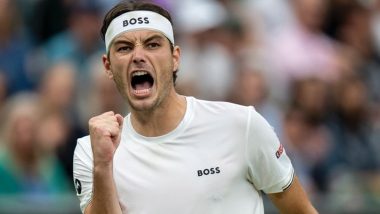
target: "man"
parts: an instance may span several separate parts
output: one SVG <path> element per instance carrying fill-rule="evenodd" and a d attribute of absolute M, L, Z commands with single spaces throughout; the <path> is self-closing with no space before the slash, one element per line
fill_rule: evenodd
<path fill-rule="evenodd" d="M 87 214 L 100 213 L 126 213 L 130 214 L 139 213 L 149 214 L 192 213 L 197 214 L 224 213 L 255 214 L 264 212 L 261 191 L 266 192 L 282 213 L 316 213 L 294 174 L 292 166 L 274 132 L 265 120 L 251 107 L 245 107 L 228 103 L 203 101 L 190 97 L 181 96 L 175 92 L 174 85 L 180 57 L 180 48 L 175 45 L 170 15 L 162 8 L 152 4 L 121 2 L 106 15 L 102 31 L 105 41 L 107 54 L 103 56 L 103 62 L 107 75 L 114 80 L 119 91 L 128 103 L 132 112 L 124 118 L 120 115 L 110 112 L 91 118 L 89 122 L 89 136 L 79 139 L 74 156 L 74 180 L 82 211 Z"/>

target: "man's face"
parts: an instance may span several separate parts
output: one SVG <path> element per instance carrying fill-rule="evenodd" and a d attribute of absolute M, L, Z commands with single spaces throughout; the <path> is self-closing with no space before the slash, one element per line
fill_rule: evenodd
<path fill-rule="evenodd" d="M 106 71 L 110 78 L 113 78 L 119 91 L 128 102 L 132 109 L 138 111 L 151 111 L 158 107 L 167 98 L 169 94 L 174 92 L 173 76 L 173 72 L 178 69 L 179 58 L 180 52 L 177 46 L 172 53 L 169 41 L 159 32 L 148 30 L 138 30 L 136 31 L 126 32 L 115 38 L 110 47 L 110 51 L 109 58 L 103 55 L 103 61 Z"/>

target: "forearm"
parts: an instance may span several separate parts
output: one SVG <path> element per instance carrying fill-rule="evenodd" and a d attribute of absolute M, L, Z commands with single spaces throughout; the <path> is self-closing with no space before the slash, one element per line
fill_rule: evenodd
<path fill-rule="evenodd" d="M 116 189 L 113 177 L 113 173 L 112 166 L 95 166 L 93 172 L 93 194 L 91 203 L 88 206 L 85 211 L 85 214 L 121 214 L 122 212 L 120 207 Z"/>
<path fill-rule="evenodd" d="M 93 152 L 93 191 L 92 200 L 85 210 L 85 214 L 120 214 L 122 213 L 113 176 L 113 158 L 116 150 L 120 142 L 123 123 L 123 117 L 120 115 L 110 111 L 94 117 L 89 120 L 89 128 L 92 152 Z"/>
<path fill-rule="evenodd" d="M 268 195 L 269 197 L 279 210 L 280 210 L 281 214 L 318 214 L 317 210 L 315 209 L 309 200 L 307 195 L 303 189 L 297 177 L 298 176 L 295 176 L 293 182 L 289 188 L 283 192 L 281 193 L 270 194 Z"/>

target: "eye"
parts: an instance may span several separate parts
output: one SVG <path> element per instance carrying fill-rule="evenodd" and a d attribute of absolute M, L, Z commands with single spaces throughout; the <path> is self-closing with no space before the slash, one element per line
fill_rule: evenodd
<path fill-rule="evenodd" d="M 156 42 L 150 42 L 152 43 L 148 43 L 147 46 L 149 49 L 155 49 L 161 46 L 160 45 L 160 44 Z"/>
<path fill-rule="evenodd" d="M 128 52 L 132 50 L 132 47 L 130 46 L 125 45 L 123 46 L 117 47 L 116 51 L 117 49 L 117 52 Z"/>

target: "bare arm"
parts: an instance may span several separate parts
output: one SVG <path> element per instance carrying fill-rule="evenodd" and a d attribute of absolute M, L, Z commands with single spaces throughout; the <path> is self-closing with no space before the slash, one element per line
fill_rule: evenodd
<path fill-rule="evenodd" d="M 293 181 L 290 187 L 283 192 L 280 193 L 268 194 L 269 197 L 274 204 L 280 211 L 283 214 L 316 214 L 318 213 L 309 200 L 299 181 L 297 177 L 295 176 Z"/>
<path fill-rule="evenodd" d="M 85 210 L 85 214 L 104 214 L 108 213 L 117 214 L 122 213 L 119 203 L 115 186 L 112 173 L 112 166 L 108 167 L 94 167 L 93 190 L 93 195 L 92 200 Z"/>
<path fill-rule="evenodd" d="M 120 205 L 113 176 L 113 156 L 120 142 L 120 135 L 122 127 L 123 119 L 122 115 L 115 114 L 112 112 L 108 112 L 90 119 L 89 126 L 92 150 L 93 150 L 94 163 L 93 174 L 93 191 L 92 200 L 85 210 L 85 214 L 121 214 L 122 212 Z"/>

